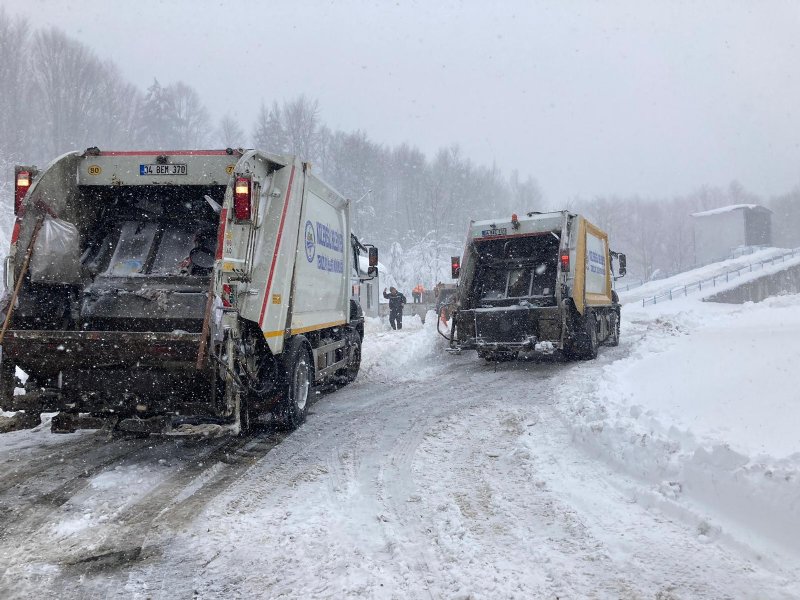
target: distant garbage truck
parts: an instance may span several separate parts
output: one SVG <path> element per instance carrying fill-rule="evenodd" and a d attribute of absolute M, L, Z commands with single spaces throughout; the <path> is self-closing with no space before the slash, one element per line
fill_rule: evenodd
<path fill-rule="evenodd" d="M 452 276 L 460 279 L 452 304 L 454 308 L 449 339 L 452 353 L 472 349 L 488 361 L 512 360 L 522 353 L 562 354 L 567 358 L 594 359 L 601 344 L 618 345 L 620 332 L 620 305 L 613 284 L 614 279 L 626 275 L 626 256 L 609 250 L 608 235 L 582 216 L 568 211 L 542 213 L 532 212 L 518 216 L 471 222 L 463 255 L 452 259 Z M 612 259 L 617 261 L 616 276 L 612 268 Z"/>
<path fill-rule="evenodd" d="M 109 422 L 118 429 L 140 433 L 170 432 L 202 425 L 215 425 L 230 433 L 246 431 L 255 420 L 270 413 L 289 429 L 304 421 L 317 384 L 353 382 L 359 370 L 364 327 L 363 313 L 352 293 L 354 282 L 377 274 L 377 249 L 360 244 L 351 231 L 350 203 L 295 156 L 283 156 L 255 150 L 105 151 L 94 148 L 62 155 L 39 173 L 33 168 L 17 167 L 14 210 L 16 218 L 6 270 L 7 299 L 1 336 L 0 408 L 7 411 L 57 411 L 52 430 L 65 432 Z M 15 395 L 17 367 L 28 375 L 22 395 Z M 359 253 L 369 253 L 369 275 L 359 276 Z"/>

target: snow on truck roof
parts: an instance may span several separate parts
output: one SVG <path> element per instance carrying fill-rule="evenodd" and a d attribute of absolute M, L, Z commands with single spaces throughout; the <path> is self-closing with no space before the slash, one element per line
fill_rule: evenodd
<path fill-rule="evenodd" d="M 755 204 L 738 204 L 734 205 L 730 205 L 704 211 L 694 213 L 690 216 L 696 217 L 700 217 L 716 215 L 731 212 L 736 210 L 753 209 L 772 212 L 768 208 Z"/>

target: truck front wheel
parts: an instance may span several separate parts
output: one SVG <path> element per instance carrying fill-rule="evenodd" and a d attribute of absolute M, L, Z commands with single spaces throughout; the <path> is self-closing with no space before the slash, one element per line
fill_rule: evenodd
<path fill-rule="evenodd" d="M 607 343 L 610 346 L 618 346 L 620 338 L 620 316 L 619 312 L 613 312 L 611 319 L 611 328 L 612 330 Z"/>
<path fill-rule="evenodd" d="M 282 356 L 283 368 L 283 387 L 282 400 L 280 406 L 280 416 L 284 426 L 290 430 L 296 429 L 304 422 L 313 393 L 314 371 L 314 366 L 309 343 L 304 336 L 297 336 L 291 339 Z"/>

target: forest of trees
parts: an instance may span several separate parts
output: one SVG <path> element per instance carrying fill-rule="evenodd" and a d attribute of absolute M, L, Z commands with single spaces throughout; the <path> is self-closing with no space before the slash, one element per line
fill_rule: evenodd
<path fill-rule="evenodd" d="M 615 248 L 628 253 L 632 272 L 646 279 L 657 269 L 670 273 L 693 265 L 693 236 L 690 212 L 734 203 L 757 202 L 775 209 L 776 242 L 800 246 L 800 186 L 779 198 L 761 199 L 734 182 L 725 189 L 703 188 L 685 196 L 657 198 L 607 197 L 566 199 L 545 198 L 532 176 L 504 172 L 499 165 L 479 165 L 463 155 L 457 143 L 441 149 L 431 157 L 412 145 L 387 146 L 371 139 L 365 131 L 334 131 L 324 124 L 318 102 L 303 95 L 288 99 L 264 99 L 254 123 L 240 123 L 229 114 L 213 119 L 196 90 L 183 82 L 154 82 L 144 91 L 126 81 L 116 65 L 58 29 L 34 30 L 26 21 L 13 18 L 0 9 L 0 170 L 2 228 L 10 228 L 10 182 L 13 163 L 42 165 L 63 152 L 90 147 L 168 149 L 211 147 L 254 147 L 272 152 L 297 154 L 311 162 L 320 174 L 354 202 L 355 228 L 364 237 L 394 250 L 432 247 L 432 240 L 439 240 L 444 248 L 459 247 L 469 220 L 526 211 L 567 208 L 587 213 L 612 235 Z"/>

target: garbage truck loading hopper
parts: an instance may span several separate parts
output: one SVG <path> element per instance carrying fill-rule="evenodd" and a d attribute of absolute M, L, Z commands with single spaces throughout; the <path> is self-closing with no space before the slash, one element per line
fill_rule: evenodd
<path fill-rule="evenodd" d="M 13 368 L 19 367 L 30 376 L 25 389 L 34 392 L 41 409 L 54 410 L 69 407 L 94 412 L 107 411 L 148 413 L 185 411 L 189 405 L 213 403 L 212 373 L 195 369 L 217 252 L 220 213 L 229 180 L 240 153 L 221 151 L 173 153 L 90 152 L 81 155 L 70 153 L 53 162 L 31 187 L 18 214 L 18 237 L 12 247 L 12 275 L 20 274 L 27 248 L 33 249 L 13 313 L 12 324 L 3 341 L 3 409 L 30 409 L 31 395 L 13 397 Z M 212 407 L 193 406 L 201 412 L 213 412 Z"/>

